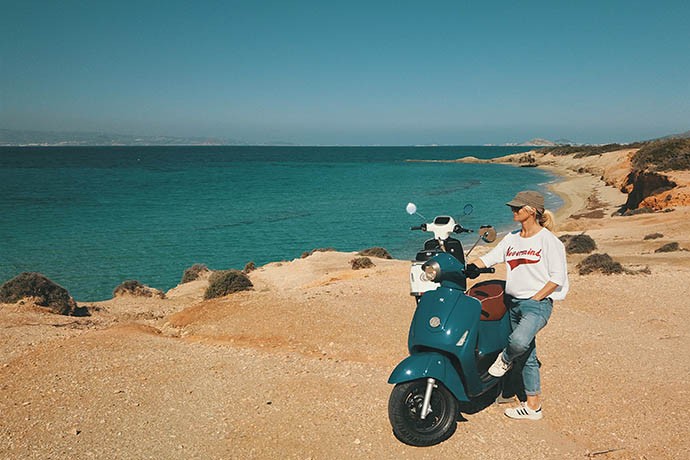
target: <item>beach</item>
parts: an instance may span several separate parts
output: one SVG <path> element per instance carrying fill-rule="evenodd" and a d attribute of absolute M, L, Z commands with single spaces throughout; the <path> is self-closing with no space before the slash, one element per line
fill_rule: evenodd
<path fill-rule="evenodd" d="M 168 290 L 165 299 L 124 296 L 86 304 L 92 316 L 72 317 L 50 314 L 28 302 L 0 306 L 0 458 L 257 458 L 323 459 L 344 458 L 409 459 L 456 458 L 481 459 L 690 459 L 690 392 L 686 381 L 690 371 L 690 335 L 685 328 L 690 321 L 690 258 L 687 251 L 654 252 L 668 242 L 690 249 L 690 205 L 681 201 L 656 212 L 614 216 L 629 196 L 620 189 L 630 171 L 630 149 L 585 158 L 537 156 L 534 164 L 563 178 L 551 186 L 565 203 L 557 212 L 557 235 L 586 233 L 595 240 L 598 253 L 607 253 L 630 273 L 579 275 L 577 266 L 587 254 L 568 255 L 570 294 L 556 304 L 550 322 L 539 336 L 538 348 L 542 369 L 544 419 L 538 422 L 514 421 L 503 416 L 504 406 L 494 405 L 464 416 L 452 438 L 432 448 L 413 448 L 400 443 L 392 434 L 387 414 L 390 372 L 407 354 L 407 333 L 415 302 L 409 294 L 409 261 L 372 258 L 375 267 L 356 271 L 349 266 L 355 252 L 316 252 L 308 257 L 266 264 L 249 274 L 255 289 L 217 299 L 203 300 L 207 277 Z M 523 153 L 491 161 L 519 165 Z M 684 172 L 674 173 L 682 197 Z"/>

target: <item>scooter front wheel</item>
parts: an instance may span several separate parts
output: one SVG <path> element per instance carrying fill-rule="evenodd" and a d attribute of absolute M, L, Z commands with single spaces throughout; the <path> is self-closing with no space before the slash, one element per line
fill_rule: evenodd
<path fill-rule="evenodd" d="M 426 417 L 422 418 L 422 410 L 427 383 L 427 379 L 420 379 L 397 384 L 390 395 L 388 409 L 389 419 L 396 437 L 406 444 L 419 447 L 435 445 L 448 439 L 456 431 L 459 406 L 457 400 L 443 384 L 439 382 L 431 394 L 430 409 Z"/>

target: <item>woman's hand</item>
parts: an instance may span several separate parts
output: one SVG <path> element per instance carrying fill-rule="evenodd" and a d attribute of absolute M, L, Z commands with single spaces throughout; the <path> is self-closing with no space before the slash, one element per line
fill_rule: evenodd
<path fill-rule="evenodd" d="M 543 285 L 545 286 L 530 298 L 534 300 L 540 301 L 548 297 L 560 286 L 555 283 L 550 281 Z"/>
<path fill-rule="evenodd" d="M 470 260 L 467 265 L 468 266 L 473 264 L 474 265 L 478 268 L 486 268 L 486 266 L 483 261 L 479 258 L 475 258 L 477 259 Z"/>

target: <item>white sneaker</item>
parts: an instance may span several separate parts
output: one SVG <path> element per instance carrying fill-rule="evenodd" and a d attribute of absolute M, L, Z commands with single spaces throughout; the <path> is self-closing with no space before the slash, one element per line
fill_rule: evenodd
<path fill-rule="evenodd" d="M 510 369 L 511 363 L 504 362 L 503 356 L 503 352 L 500 352 L 496 360 L 491 366 L 488 370 L 489 374 L 494 377 L 501 377 Z"/>
<path fill-rule="evenodd" d="M 509 408 L 504 411 L 504 414 L 508 417 L 512 419 L 517 419 L 538 420 L 542 419 L 543 415 L 541 405 L 538 409 L 534 410 L 528 407 L 526 403 L 523 402 L 519 407 L 515 408 Z"/>

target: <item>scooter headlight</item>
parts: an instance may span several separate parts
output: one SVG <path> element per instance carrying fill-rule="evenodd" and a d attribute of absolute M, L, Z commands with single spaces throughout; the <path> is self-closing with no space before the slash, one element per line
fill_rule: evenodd
<path fill-rule="evenodd" d="M 433 261 L 426 262 L 423 266 L 424 271 L 427 281 L 435 281 L 439 279 L 441 274 L 441 270 L 440 266 L 437 261 L 431 260 Z"/>

